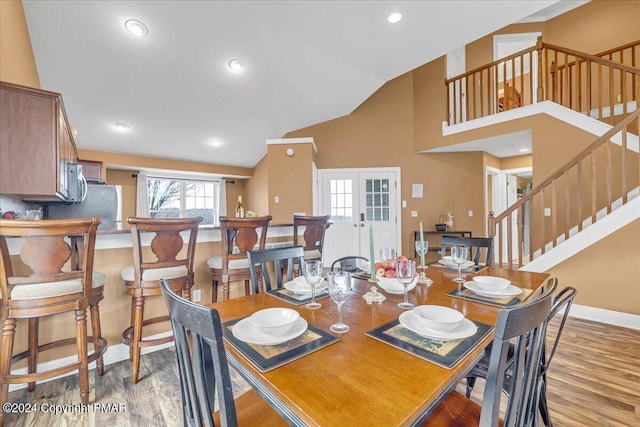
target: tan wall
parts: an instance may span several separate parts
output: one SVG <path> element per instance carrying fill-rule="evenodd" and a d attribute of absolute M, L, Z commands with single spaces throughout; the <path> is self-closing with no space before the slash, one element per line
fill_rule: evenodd
<path fill-rule="evenodd" d="M 30 39 L 21 0 L 4 0 L 0 2 L 0 81 L 10 82 L 31 87 L 40 88 L 40 82 L 31 45 Z"/>
<path fill-rule="evenodd" d="M 640 219 L 634 222 L 610 235 L 596 244 L 592 245 L 573 257 L 552 268 L 548 273 L 558 278 L 561 286 L 575 286 L 579 291 L 575 303 L 582 305 L 603 308 L 616 311 L 640 315 L 640 286 L 638 282 L 640 275 L 640 264 L 639 260 L 640 248 Z"/>
<path fill-rule="evenodd" d="M 292 223 L 294 212 L 302 212 L 312 215 L 312 165 L 314 157 L 312 144 L 307 143 L 303 144 L 269 144 L 267 154 L 269 161 L 268 196 L 269 212 L 273 217 L 273 223 Z M 294 155 L 290 157 L 286 154 L 287 149 L 294 149 Z M 274 197 L 279 197 L 279 203 L 275 203 Z"/>
<path fill-rule="evenodd" d="M 446 154 L 416 154 L 413 149 L 413 79 L 411 74 L 406 74 L 386 84 L 350 115 L 287 134 L 287 137 L 313 137 L 318 147 L 317 168 L 401 167 L 401 199 L 407 201 L 407 208 L 401 210 L 403 253 L 408 254 L 413 253 L 413 231 L 418 230 L 421 219 L 426 229 L 433 229 L 441 214 L 451 212 L 455 215 L 456 229 L 472 231 L 475 236 L 484 235 L 482 178 L 483 170 L 482 153 Z M 411 187 L 413 183 L 421 183 L 424 187 L 424 199 L 411 199 Z M 470 208 L 476 213 L 471 219 L 465 215 Z M 410 215 L 410 210 L 418 210 L 418 217 L 413 219 Z M 448 189 L 457 188 L 456 192 Z"/>
<path fill-rule="evenodd" d="M 266 215 L 270 212 L 269 207 L 269 190 L 268 186 L 269 182 L 269 158 L 266 154 L 254 168 L 252 178 L 248 179 L 246 185 L 246 195 L 248 206 L 250 206 L 252 210 L 260 216 Z"/>

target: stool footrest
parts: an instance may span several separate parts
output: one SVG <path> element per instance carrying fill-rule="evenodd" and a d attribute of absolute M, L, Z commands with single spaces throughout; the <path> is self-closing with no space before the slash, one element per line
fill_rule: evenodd
<path fill-rule="evenodd" d="M 172 342 L 174 339 L 173 335 L 165 337 L 152 339 L 141 339 L 138 346 L 143 347 L 154 346 L 170 342 Z M 133 341 L 134 327 L 130 325 L 130 327 L 124 330 L 122 334 L 122 341 L 125 345 L 132 346 Z M 143 327 L 151 324 L 165 322 L 170 320 L 168 316 L 155 317 L 157 318 L 148 319 L 143 321 Z"/>

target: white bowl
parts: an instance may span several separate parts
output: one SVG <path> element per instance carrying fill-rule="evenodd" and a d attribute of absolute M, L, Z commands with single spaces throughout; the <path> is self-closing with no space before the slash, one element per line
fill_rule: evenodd
<path fill-rule="evenodd" d="M 298 312 L 289 308 L 275 307 L 258 311 L 251 315 L 250 320 L 251 323 L 265 333 L 274 336 L 282 336 L 287 334 L 293 326 L 295 322 L 300 316 Z"/>
<path fill-rule="evenodd" d="M 474 276 L 473 280 L 481 290 L 490 291 L 499 291 L 504 290 L 512 283 L 508 280 L 503 278 L 492 276 Z"/>
<path fill-rule="evenodd" d="M 449 332 L 455 329 L 465 318 L 462 313 L 454 309 L 447 307 L 435 305 L 421 305 L 416 307 L 412 310 L 418 320 L 427 327 L 436 331 Z"/>

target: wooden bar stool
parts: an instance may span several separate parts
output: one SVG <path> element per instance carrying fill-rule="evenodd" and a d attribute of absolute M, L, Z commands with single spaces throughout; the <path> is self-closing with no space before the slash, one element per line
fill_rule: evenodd
<path fill-rule="evenodd" d="M 2 270 L 0 274 L 0 314 L 2 325 L 0 360 L 0 405 L 7 401 L 9 384 L 29 383 L 29 391 L 34 389 L 36 381 L 47 379 L 78 369 L 81 404 L 89 404 L 89 389 L 88 364 L 93 360 L 97 361 L 99 375 L 103 374 L 102 357 L 107 348 L 107 341 L 101 336 L 98 303 L 103 297 L 104 275 L 93 275 L 93 266 L 96 231 L 100 222 L 99 218 L 64 220 L 0 220 L 0 251 Z M 69 311 L 75 312 L 75 338 L 61 340 L 39 345 L 38 330 L 40 317 Z M 37 357 L 40 352 L 70 344 L 76 344 L 78 360 L 70 364 L 47 371 L 37 372 Z M 16 355 L 12 355 L 17 319 L 28 319 L 28 350 Z M 28 359 L 28 374 L 11 374 L 11 364 L 26 358 Z M 87 337 L 87 318 L 86 311 L 90 306 L 92 316 L 92 337 Z M 20 245 L 19 255 L 10 256 L 9 246 Z M 88 354 L 88 339 L 94 343 L 93 353 Z M 4 424 L 5 412 L 0 410 L 0 425 Z"/>
<path fill-rule="evenodd" d="M 130 326 L 122 332 L 122 342 L 130 347 L 130 359 L 132 363 L 132 382 L 137 384 L 139 377 L 141 348 L 158 345 L 173 341 L 173 336 L 154 339 L 143 339 L 142 332 L 144 326 L 169 320 L 168 315 L 144 320 L 144 306 L 146 296 L 161 295 L 160 279 L 166 279 L 173 291 L 181 294 L 187 299 L 191 300 L 191 288 L 194 282 L 193 266 L 198 227 L 203 218 L 192 218 L 170 219 L 130 218 L 127 220 L 131 226 L 131 233 L 133 244 L 133 265 L 122 270 L 121 276 L 125 283 L 125 292 L 132 297 Z M 155 233 L 150 242 L 150 251 L 143 250 L 142 237 L 143 233 Z M 186 234 L 187 250 L 183 251 L 185 242 L 181 233 Z"/>
<path fill-rule="evenodd" d="M 322 254 L 325 232 L 330 225 L 330 215 L 322 216 L 304 216 L 294 215 L 293 246 L 303 246 L 305 254 L 305 260 L 322 259 Z M 304 226 L 304 232 L 301 237 L 298 230 Z"/>
<path fill-rule="evenodd" d="M 230 295 L 230 282 L 237 281 L 244 281 L 245 295 L 250 293 L 249 287 L 251 276 L 246 252 L 256 249 L 265 249 L 267 229 L 272 216 L 264 216 L 253 218 L 238 218 L 220 217 L 221 229 L 221 255 L 210 258 L 207 262 L 210 269 L 212 280 L 212 302 L 217 302 L 217 290 L 219 282 L 223 282 L 223 300 L 228 300 Z M 258 238 L 258 229 L 261 233 Z M 255 247 L 259 240 L 258 247 Z"/>

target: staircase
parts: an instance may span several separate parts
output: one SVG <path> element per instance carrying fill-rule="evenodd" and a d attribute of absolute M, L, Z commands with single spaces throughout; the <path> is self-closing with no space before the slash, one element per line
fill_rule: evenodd
<path fill-rule="evenodd" d="M 640 217 L 640 161 L 638 133 L 640 126 L 640 65 L 636 62 L 640 41 L 635 42 L 593 55 L 545 43 L 539 38 L 536 46 L 447 80 L 449 124 L 456 124 L 491 115 L 508 115 L 511 109 L 534 110 L 551 100 L 556 109 L 573 110 L 573 115 L 585 117 L 584 121 L 598 120 L 610 129 L 573 158 L 530 192 L 497 216 L 489 214 L 488 235 L 496 240 L 496 260 L 503 265 L 530 271 L 545 271 L 619 228 Z M 513 224 L 527 224 L 527 228 L 517 227 L 517 235 L 513 235 Z M 529 237 L 527 248 L 524 243 L 526 233 Z"/>

